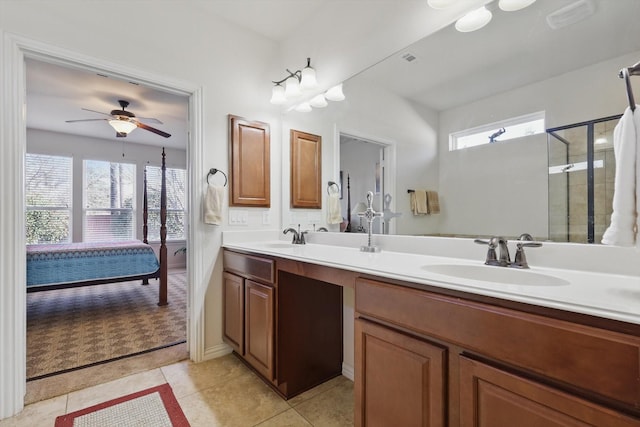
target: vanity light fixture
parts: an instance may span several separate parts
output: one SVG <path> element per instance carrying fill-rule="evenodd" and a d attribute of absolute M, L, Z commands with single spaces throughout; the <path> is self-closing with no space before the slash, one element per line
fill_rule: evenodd
<path fill-rule="evenodd" d="M 312 98 L 309 102 L 310 106 L 316 108 L 322 108 L 327 107 L 328 103 L 324 95 L 325 94 L 320 94 Z"/>
<path fill-rule="evenodd" d="M 294 108 L 294 109 L 299 112 L 311 112 L 312 110 L 312 108 L 309 102 L 303 102 L 299 104 Z"/>
<path fill-rule="evenodd" d="M 272 89 L 272 96 L 270 102 L 276 105 L 281 105 L 290 100 L 300 97 L 304 91 L 312 90 L 318 86 L 315 70 L 310 65 L 310 58 L 307 58 L 307 66 L 301 70 L 297 70 L 293 72 L 287 69 L 288 76 L 281 80 L 277 81 L 273 81 L 274 85 Z"/>
<path fill-rule="evenodd" d="M 118 119 L 112 119 L 107 122 L 119 133 L 128 134 L 138 127 L 137 125 L 131 121 Z"/>
<path fill-rule="evenodd" d="M 457 31 L 464 32 L 470 32 L 478 30 L 487 25 L 491 21 L 492 17 L 492 13 L 484 6 L 469 12 L 457 21 L 456 20 L 455 27 Z"/>

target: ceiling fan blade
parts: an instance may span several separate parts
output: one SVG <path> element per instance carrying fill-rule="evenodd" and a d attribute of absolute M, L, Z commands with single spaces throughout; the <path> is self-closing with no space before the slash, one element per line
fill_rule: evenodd
<path fill-rule="evenodd" d="M 163 124 L 164 124 L 163 122 L 155 118 L 137 117 L 135 118 L 138 120 L 143 121 L 148 123 Z"/>
<path fill-rule="evenodd" d="M 140 122 L 138 122 L 136 123 L 138 127 L 157 134 L 166 138 L 170 137 L 172 135 L 152 127 Z"/>
<path fill-rule="evenodd" d="M 106 121 L 109 119 L 79 119 L 75 120 L 66 120 L 65 122 L 69 123 L 80 122 L 100 121 Z"/>
<path fill-rule="evenodd" d="M 98 111 L 85 108 L 81 108 L 82 110 L 92 112 L 99 114 L 104 115 L 111 117 L 113 116 L 110 114 Z"/>

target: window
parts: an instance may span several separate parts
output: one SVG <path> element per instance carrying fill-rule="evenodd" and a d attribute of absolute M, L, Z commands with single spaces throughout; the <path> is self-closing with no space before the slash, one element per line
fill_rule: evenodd
<path fill-rule="evenodd" d="M 71 241 L 72 180 L 72 158 L 68 157 L 34 154 L 26 154 L 26 174 L 25 178 L 26 192 L 26 240 L 28 244 L 67 243 Z"/>
<path fill-rule="evenodd" d="M 167 230 L 167 240 L 186 240 L 186 229 L 185 225 L 186 211 L 186 170 L 182 169 L 166 168 L 167 210 L 166 224 Z M 161 168 L 156 166 L 146 166 L 147 176 L 148 218 L 148 239 L 151 241 L 160 241 L 160 203 L 161 181 Z"/>
<path fill-rule="evenodd" d="M 458 150 L 481 145 L 504 141 L 545 132 L 544 112 L 535 113 L 477 127 L 450 134 L 450 151 Z"/>
<path fill-rule="evenodd" d="M 133 239 L 135 235 L 135 164 L 113 163 L 106 161 L 84 160 L 84 218 L 83 241 L 108 241 Z"/>

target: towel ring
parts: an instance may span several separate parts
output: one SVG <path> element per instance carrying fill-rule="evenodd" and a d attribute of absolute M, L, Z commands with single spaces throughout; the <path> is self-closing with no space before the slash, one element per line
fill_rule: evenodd
<path fill-rule="evenodd" d="M 207 184 L 209 184 L 209 178 L 211 175 L 215 175 L 218 172 L 222 173 L 223 177 L 224 175 L 225 181 L 224 186 L 226 187 L 228 181 L 227 178 L 226 174 L 222 171 L 218 169 L 214 168 L 211 168 L 208 173 L 207 176 Z"/>
<path fill-rule="evenodd" d="M 328 181 L 327 192 L 330 196 L 330 188 L 333 186 L 335 186 L 337 190 L 338 195 L 340 191 L 340 188 L 336 182 L 332 181 Z"/>

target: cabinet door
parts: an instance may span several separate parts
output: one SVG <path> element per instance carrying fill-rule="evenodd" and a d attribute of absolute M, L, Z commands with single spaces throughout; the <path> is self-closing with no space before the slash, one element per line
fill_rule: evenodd
<path fill-rule="evenodd" d="M 270 126 L 266 123 L 247 120 L 241 117 L 229 115 L 229 120 L 231 143 L 231 171 L 230 182 L 231 188 L 229 205 L 235 206 L 270 207 Z"/>
<path fill-rule="evenodd" d="M 640 420 L 631 418 L 604 407 L 523 378 L 468 358 L 460 356 L 460 414 L 462 427 L 511 427 L 515 425 L 519 427 L 590 426 L 627 427 L 640 425 Z"/>
<path fill-rule="evenodd" d="M 356 358 L 355 385 L 355 426 L 445 426 L 445 364 L 446 350 L 431 344 L 361 319 L 355 319 Z"/>
<path fill-rule="evenodd" d="M 245 358 L 253 367 L 270 381 L 274 380 L 273 358 L 274 327 L 273 322 L 274 317 L 273 288 L 250 280 L 245 280 Z"/>
<path fill-rule="evenodd" d="M 291 190 L 290 195 L 291 199 L 290 204 L 292 208 L 306 208 L 321 209 L 322 200 L 321 191 L 321 177 L 322 173 L 321 160 L 322 155 L 321 144 L 321 136 L 310 134 L 295 130 L 290 130 L 290 151 L 291 161 L 290 174 Z"/>
<path fill-rule="evenodd" d="M 232 347 L 238 354 L 242 355 L 244 351 L 244 279 L 235 275 L 225 272 L 223 276 L 224 325 L 223 326 L 224 330 L 223 337 L 224 341 Z"/>

